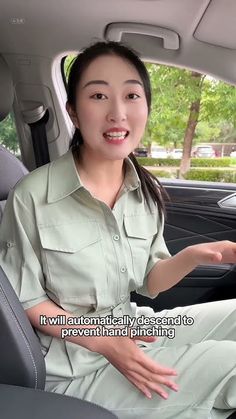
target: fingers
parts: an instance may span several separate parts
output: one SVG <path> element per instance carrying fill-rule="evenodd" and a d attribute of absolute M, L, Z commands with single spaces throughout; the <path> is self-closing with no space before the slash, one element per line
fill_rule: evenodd
<path fill-rule="evenodd" d="M 178 386 L 169 378 L 169 375 L 176 376 L 176 371 L 173 375 L 173 370 L 169 368 L 163 367 L 156 364 L 156 370 L 158 371 L 150 371 L 140 365 L 137 366 L 134 372 L 138 374 L 141 377 L 148 382 L 150 382 L 162 384 L 168 387 L 177 391 L 178 390 Z M 167 373 L 166 375 L 166 371 L 172 371 L 172 373 L 171 374 Z"/>
<path fill-rule="evenodd" d="M 161 396 L 162 398 L 166 399 L 168 398 L 168 394 L 164 388 L 161 386 L 163 385 L 175 391 L 178 391 L 178 387 L 177 384 L 165 377 L 156 375 L 150 376 L 145 378 L 143 375 L 138 372 L 132 371 L 127 376 L 130 382 L 136 386 L 147 398 L 151 398 L 152 397 L 152 393 L 150 392 L 154 392 Z"/>
<path fill-rule="evenodd" d="M 164 399 L 168 398 L 168 393 L 164 390 L 162 386 L 170 388 L 171 390 L 178 391 L 178 385 L 168 377 L 171 376 L 176 376 L 177 372 L 172 368 L 165 367 L 158 364 L 151 359 L 142 352 L 139 356 L 139 362 L 135 362 L 131 364 L 128 373 L 130 381 L 132 381 L 142 392 L 146 397 L 150 398 L 150 391 L 153 391 L 160 395 Z"/>
<path fill-rule="evenodd" d="M 141 336 L 137 336 L 135 333 L 131 333 L 136 331 L 135 327 L 133 328 L 129 328 L 128 330 L 128 334 L 129 338 L 133 341 L 140 340 L 138 341 L 143 341 L 149 343 L 154 342 L 158 339 L 154 336 L 149 336 L 145 335 Z"/>
<path fill-rule="evenodd" d="M 144 352 L 142 352 L 142 356 L 140 356 L 139 361 L 140 365 L 141 365 L 147 370 L 152 373 L 154 373 L 162 375 L 176 376 L 177 375 L 177 371 L 172 368 L 162 366 L 158 364 L 150 358 L 146 356 Z"/>
<path fill-rule="evenodd" d="M 228 263 L 236 263 L 236 243 L 229 241 L 226 240 L 222 241 L 198 244 L 192 246 L 193 251 L 193 255 L 195 255 L 195 259 L 197 264 Z"/>
<path fill-rule="evenodd" d="M 139 336 L 137 337 L 138 336 L 130 338 L 135 341 L 138 340 L 143 341 L 149 343 L 155 342 L 158 339 L 154 336 Z"/>
<path fill-rule="evenodd" d="M 127 337 L 119 339 L 124 343 L 118 349 L 116 345 L 107 346 L 109 347 L 104 353 L 109 362 L 116 368 L 134 385 L 147 397 L 151 399 L 152 393 L 151 395 L 152 390 L 165 399 L 169 396 L 163 386 L 175 391 L 178 391 L 178 386 L 171 380 L 169 376 L 176 376 L 177 372 L 172 368 L 159 365 L 151 358 L 144 353 L 135 343 L 135 341 Z"/>
<path fill-rule="evenodd" d="M 159 376 L 158 379 L 158 383 L 159 383 L 177 392 L 179 390 L 179 386 L 174 382 L 173 381 L 168 379 L 168 378 L 163 376 Z M 156 386 L 155 377 L 151 377 L 149 380 L 149 387 L 155 390 L 155 384 Z"/>
<path fill-rule="evenodd" d="M 152 391 L 158 394 L 163 398 L 166 399 L 168 398 L 168 394 L 161 386 L 156 383 L 152 382 L 148 382 L 146 385 L 149 392 Z"/>
<path fill-rule="evenodd" d="M 202 259 L 203 262 L 210 263 L 236 263 L 236 243 L 231 241 L 223 240 L 225 241 L 221 241 L 210 243 L 204 243 L 199 245 L 195 245 L 199 247 L 197 247 L 200 251 L 200 255 Z"/>
<path fill-rule="evenodd" d="M 140 390 L 146 397 L 150 399 L 152 398 L 152 394 L 150 390 L 145 385 L 140 383 L 139 381 L 134 379 L 134 378 L 129 376 L 128 374 L 127 377 L 127 378 L 131 383 L 132 384 L 136 386 L 138 390 Z"/>

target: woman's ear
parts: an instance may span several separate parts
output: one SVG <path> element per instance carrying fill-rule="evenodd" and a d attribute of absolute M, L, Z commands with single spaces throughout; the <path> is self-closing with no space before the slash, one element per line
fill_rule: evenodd
<path fill-rule="evenodd" d="M 66 105 L 66 109 L 74 126 L 79 129 L 79 125 L 77 115 L 75 111 L 69 103 L 67 101 Z"/>

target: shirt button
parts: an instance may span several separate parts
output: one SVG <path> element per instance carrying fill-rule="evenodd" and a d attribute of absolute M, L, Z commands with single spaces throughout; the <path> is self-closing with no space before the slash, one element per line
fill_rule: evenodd
<path fill-rule="evenodd" d="M 116 242 L 117 241 L 120 239 L 119 235 L 114 235 L 113 238 Z"/>
<path fill-rule="evenodd" d="M 127 268 L 126 270 L 126 267 L 122 266 L 124 267 L 121 267 L 120 271 L 123 273 L 126 272 Z"/>
<path fill-rule="evenodd" d="M 9 248 L 13 247 L 13 243 L 11 242 L 7 242 L 7 247 Z"/>

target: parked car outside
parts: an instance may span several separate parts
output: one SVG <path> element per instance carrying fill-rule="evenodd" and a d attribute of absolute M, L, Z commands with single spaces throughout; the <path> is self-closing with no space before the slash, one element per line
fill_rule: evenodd
<path fill-rule="evenodd" d="M 134 155 L 137 157 L 148 157 L 148 149 L 144 147 L 139 147 L 141 148 L 136 148 L 134 151 Z"/>
<path fill-rule="evenodd" d="M 216 154 L 214 148 L 211 146 L 197 146 L 193 148 L 192 153 L 191 152 L 192 157 L 203 158 L 212 158 L 216 157 Z"/>
<path fill-rule="evenodd" d="M 174 159 L 181 159 L 183 155 L 183 150 L 181 149 L 174 149 L 170 152 L 169 157 L 170 157 Z"/>
<path fill-rule="evenodd" d="M 164 147 L 156 146 L 155 145 L 151 147 L 151 157 L 156 158 L 166 158 L 168 157 L 168 153 L 166 149 Z"/>

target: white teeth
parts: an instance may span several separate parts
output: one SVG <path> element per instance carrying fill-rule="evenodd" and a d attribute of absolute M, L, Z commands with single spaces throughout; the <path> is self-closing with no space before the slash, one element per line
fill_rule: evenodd
<path fill-rule="evenodd" d="M 126 139 L 125 138 L 125 136 L 113 136 L 109 137 L 111 136 L 107 136 L 105 137 L 111 141 L 119 139 L 120 140 Z"/>
<path fill-rule="evenodd" d="M 110 132 L 106 134 L 105 133 L 106 137 L 117 138 L 123 138 L 125 137 L 127 133 L 126 131 L 121 131 L 123 132 Z"/>

